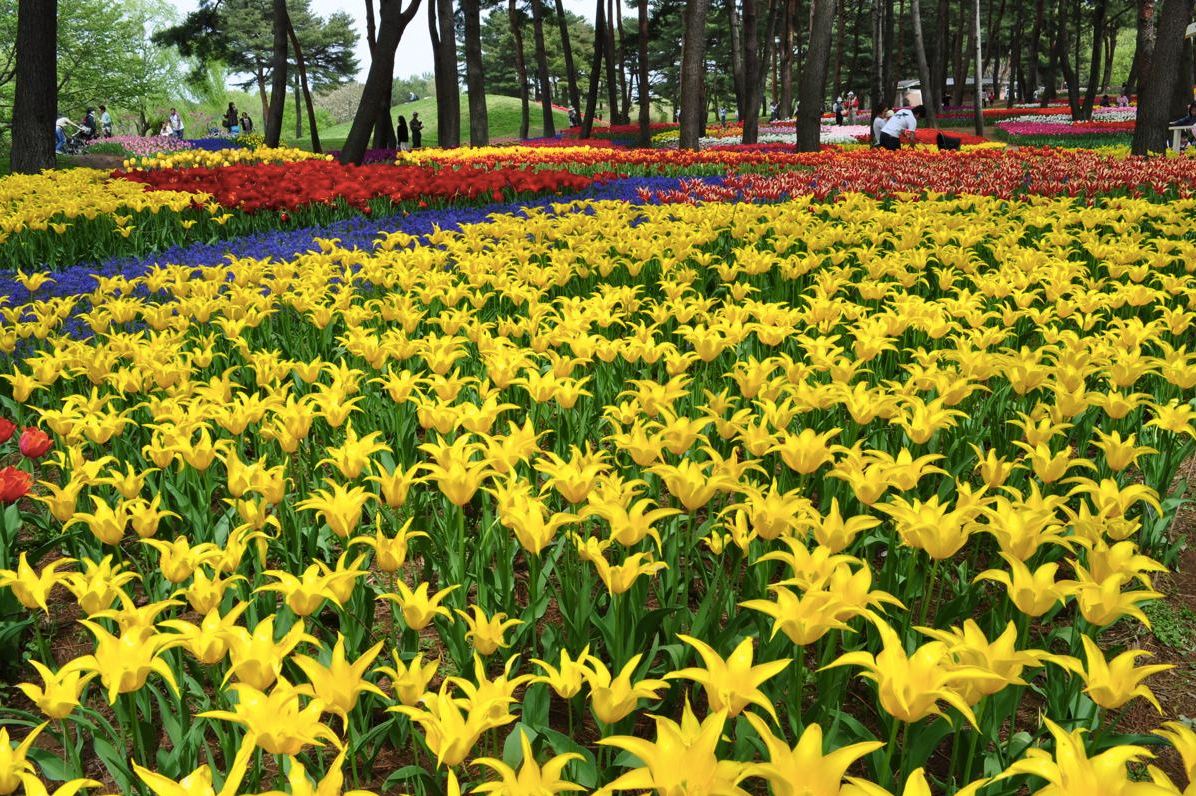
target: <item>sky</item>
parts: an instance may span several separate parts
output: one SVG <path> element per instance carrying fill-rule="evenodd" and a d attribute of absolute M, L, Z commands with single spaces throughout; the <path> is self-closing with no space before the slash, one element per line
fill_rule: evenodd
<path fill-rule="evenodd" d="M 422 0 L 420 9 L 405 32 L 396 54 L 395 77 L 404 78 L 433 72 L 432 51 L 425 4 L 429 0 Z M 365 22 L 365 0 L 312 0 L 312 9 L 322 16 L 338 11 L 347 11 L 353 16 L 359 36 L 356 50 L 361 69 L 358 79 L 363 80 L 369 65 L 368 48 L 364 40 Z M 564 0 L 564 7 L 587 18 L 593 17 L 593 6 L 591 0 Z M 167 0 L 182 13 L 190 12 L 198 5 L 197 0 Z"/>

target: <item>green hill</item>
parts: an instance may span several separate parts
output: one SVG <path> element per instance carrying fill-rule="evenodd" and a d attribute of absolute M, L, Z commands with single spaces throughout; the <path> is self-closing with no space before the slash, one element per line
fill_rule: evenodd
<path fill-rule="evenodd" d="M 515 138 L 519 136 L 521 105 L 519 98 L 489 94 L 487 101 L 489 130 L 491 139 Z M 412 102 L 404 102 L 391 108 L 392 121 L 401 113 L 409 122 L 413 113 L 418 113 L 424 124 L 423 143 L 426 147 L 438 145 L 437 126 L 437 104 L 435 98 L 428 97 Z M 320 129 L 321 142 L 325 149 L 336 149 L 343 145 L 351 126 L 350 122 Z M 539 137 L 543 134 L 541 125 L 542 115 L 540 106 L 533 102 L 530 108 L 530 137 Z M 468 97 L 462 93 L 461 100 L 461 127 L 463 143 L 468 143 L 469 131 Z M 554 110 L 554 121 L 558 131 L 567 127 L 567 113 Z M 309 144 L 310 138 L 291 139 L 293 145 L 304 146 Z"/>

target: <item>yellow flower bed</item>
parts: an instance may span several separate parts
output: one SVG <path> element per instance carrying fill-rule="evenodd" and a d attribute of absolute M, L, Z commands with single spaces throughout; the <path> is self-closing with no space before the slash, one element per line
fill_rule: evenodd
<path fill-rule="evenodd" d="M 211 151 L 196 149 L 179 151 L 138 158 L 131 158 L 124 161 L 124 169 L 160 169 L 227 166 L 234 165 L 249 165 L 261 163 L 285 163 L 309 160 L 332 160 L 332 155 L 320 154 L 293 147 L 283 147 L 275 148 L 262 147 L 253 149 L 245 148 L 233 148 L 216 151 Z"/>
<path fill-rule="evenodd" d="M 1196 439 L 1195 247 L 1188 222 L 1196 201 L 946 198 L 878 200 L 847 194 L 832 202 L 634 206 L 617 202 L 560 204 L 418 239 L 386 232 L 376 250 L 344 249 L 333 239 L 291 261 L 243 260 L 201 268 L 162 266 L 138 278 L 104 277 L 86 302 L 53 299 L 12 312 L 0 345 L 36 347 L 5 374 L 19 423 L 44 425 L 56 446 L 38 465 L 35 500 L 8 508 L 0 592 L 9 612 L 73 643 L 33 645 L 22 722 L 71 743 L 42 746 L 67 778 L 84 776 L 76 745 L 94 749 L 119 792 L 226 792 L 415 792 L 740 794 L 1022 793 L 1180 793 L 1158 769 L 1145 785 L 1146 742 L 1196 749 L 1196 731 L 1164 715 L 1148 739 L 1111 736 L 1119 711 L 1152 693 L 1167 666 L 1144 663 L 1142 645 L 1178 502 L 1166 494 Z M 7 730 L 0 737 L 13 782 L 36 771 L 28 741 L 11 751 Z M 78 306 L 90 339 L 60 333 Z M 22 473 L 0 469 L 5 495 Z"/>
<path fill-rule="evenodd" d="M 10 234 L 26 231 L 44 231 L 51 228 L 60 234 L 66 232 L 73 220 L 80 219 L 93 220 L 100 219 L 118 222 L 120 218 L 139 212 L 181 211 L 196 201 L 206 201 L 207 195 L 168 191 L 147 191 L 144 185 L 120 179 L 110 179 L 107 171 L 79 168 L 49 171 L 36 175 L 11 175 L 0 179 L 0 242 Z"/>

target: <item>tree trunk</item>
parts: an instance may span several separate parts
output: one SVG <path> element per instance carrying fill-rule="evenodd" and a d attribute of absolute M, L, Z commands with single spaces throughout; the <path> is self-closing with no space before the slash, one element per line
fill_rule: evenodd
<path fill-rule="evenodd" d="M 746 72 L 743 37 L 743 29 L 738 11 L 738 0 L 726 0 L 728 15 L 732 72 L 732 79 L 736 102 L 737 117 L 742 123 L 746 118 L 746 108 L 747 88 L 745 76 Z"/>
<path fill-rule="evenodd" d="M 621 124 L 630 124 L 630 91 L 626 63 L 626 42 L 622 19 L 622 0 L 616 0 L 614 4 L 616 13 L 615 18 L 615 30 L 617 37 L 617 72 L 619 79 L 621 97 L 620 120 Z"/>
<path fill-rule="evenodd" d="M 543 25 L 543 12 L 540 0 L 531 0 L 535 49 L 542 114 L 543 137 L 551 137 L 555 135 L 555 129 L 552 105 L 552 87 L 549 76 Z M 602 35 L 596 32 L 596 38 Z M 447 3 L 452 0 L 442 0 Z"/>
<path fill-rule="evenodd" d="M 942 110 L 949 58 L 949 43 L 948 26 L 950 11 L 948 0 L 939 0 L 937 10 L 935 24 L 934 56 L 931 66 L 932 91 L 935 103 L 935 112 L 939 114 Z"/>
<path fill-rule="evenodd" d="M 293 88 L 295 111 L 295 140 L 301 139 L 303 135 L 303 127 L 302 129 L 303 117 L 302 90 L 297 72 L 293 77 Z"/>
<path fill-rule="evenodd" d="M 14 102 L 13 106 L 11 168 L 14 173 L 35 174 L 56 165 L 54 135 L 57 107 L 57 0 L 21 0 L 18 5 Z"/>
<path fill-rule="evenodd" d="M 460 96 L 458 82 L 458 66 L 455 33 L 455 22 L 452 0 L 428 0 L 429 30 L 433 45 L 435 82 L 437 98 L 437 112 L 438 144 L 443 147 L 456 147 L 460 145 Z"/>
<path fill-rule="evenodd" d="M 955 60 L 954 81 L 952 96 L 952 105 L 957 106 L 962 105 L 967 76 L 969 55 L 975 46 L 975 39 L 974 26 L 970 17 L 974 16 L 971 0 L 962 0 L 960 7 L 960 27 Z"/>
<path fill-rule="evenodd" d="M 781 84 L 780 89 L 780 117 L 789 119 L 793 106 L 793 60 L 795 45 L 795 31 L 797 11 L 795 0 L 786 0 L 785 5 L 783 33 L 779 61 L 779 68 Z"/>
<path fill-rule="evenodd" d="M 529 136 L 530 120 L 530 108 L 528 82 L 528 78 L 523 48 L 523 41 L 520 16 L 517 9 L 516 0 L 508 0 L 508 16 L 514 47 L 514 54 L 521 106 L 521 116 L 519 137 L 526 140 Z"/>
<path fill-rule="evenodd" d="M 856 14 L 854 18 L 851 47 L 850 49 L 851 55 L 847 73 L 847 80 L 850 85 L 855 86 L 859 84 L 858 70 L 860 59 L 860 48 L 861 30 L 863 26 L 864 4 L 863 0 L 858 0 L 856 7 Z M 866 98 L 862 95 L 859 99 L 862 103 Z"/>
<path fill-rule="evenodd" d="M 836 4 L 835 0 L 812 0 L 809 52 L 804 61 L 799 87 L 799 104 L 796 125 L 798 151 L 815 152 L 819 150 L 822 108 L 826 90 L 826 84 L 833 25 Z"/>
<path fill-rule="evenodd" d="M 464 21 L 464 44 L 469 112 L 470 142 L 471 146 L 485 146 L 489 144 L 488 117 L 486 101 L 485 82 L 481 37 L 480 0 L 459 0 Z"/>
<path fill-rule="evenodd" d="M 594 50 L 587 96 L 587 102 L 581 132 L 581 138 L 585 139 L 591 136 L 596 112 L 602 66 L 604 37 L 596 34 L 594 42 Z M 605 5 L 604 0 L 596 0 L 594 31 L 600 31 L 605 24 Z"/>
<path fill-rule="evenodd" d="M 1113 27 L 1106 30 L 1106 34 L 1104 37 L 1104 69 L 1101 80 L 1101 94 L 1109 94 L 1112 77 L 1112 72 L 1113 60 L 1116 50 L 1117 28 Z"/>
<path fill-rule="evenodd" d="M 831 83 L 833 91 L 838 92 L 843 85 L 842 78 L 842 66 L 846 36 L 846 16 L 845 9 L 837 8 L 836 19 L 837 32 L 834 37 L 835 45 L 834 65 Z M 854 91 L 854 86 L 847 86 L 848 90 Z"/>
<path fill-rule="evenodd" d="M 348 138 L 342 150 L 340 162 L 360 164 L 368 147 L 371 131 L 375 124 L 380 107 L 385 102 L 389 113 L 388 99 L 393 80 L 394 62 L 396 50 L 406 28 L 418 10 L 420 0 L 411 0 L 407 8 L 403 9 L 401 0 L 380 0 L 379 9 L 380 17 L 375 50 Z"/>
<path fill-rule="evenodd" d="M 975 0 L 975 8 L 973 18 L 973 37 L 975 44 L 975 97 L 973 106 L 974 133 L 979 136 L 984 136 L 984 125 L 983 110 L 984 106 L 983 91 L 983 70 L 982 47 L 980 20 L 980 0 Z"/>
<path fill-rule="evenodd" d="M 1025 101 L 1032 99 L 1033 92 L 1037 92 L 1040 72 L 1040 40 L 1042 35 L 1045 10 L 1045 0 L 1036 0 L 1034 20 L 1030 36 L 1026 70 L 1027 84 L 1030 94 L 1023 96 Z"/>
<path fill-rule="evenodd" d="M 1018 80 L 1021 73 L 1021 61 L 1023 44 L 1024 12 L 1024 4 L 1015 1 L 1015 17 L 1010 48 L 1011 56 L 1006 104 L 1006 108 L 1014 108 L 1015 98 L 1018 92 Z"/>
<path fill-rule="evenodd" d="M 579 112 L 581 103 L 578 83 L 577 72 L 573 55 L 566 14 L 562 0 L 556 0 L 555 5 L 562 50 L 566 73 L 567 89 L 570 107 Z"/>
<path fill-rule="evenodd" d="M 1101 71 L 1105 32 L 1107 8 L 1107 0 L 1094 0 L 1092 20 L 1093 39 L 1087 84 L 1081 111 L 1081 118 L 1086 121 L 1091 121 L 1097 92 L 1099 87 L 1098 82 Z"/>
<path fill-rule="evenodd" d="M 614 27 L 614 0 L 607 0 L 606 19 L 606 25 L 602 31 L 595 31 L 595 35 L 604 35 L 604 53 L 606 61 L 608 120 L 611 125 L 619 123 L 619 87 L 617 79 Z"/>
<path fill-rule="evenodd" d="M 885 34 L 883 3 L 873 1 L 872 6 L 872 52 L 873 56 L 871 82 L 872 106 L 872 115 L 874 119 L 881 104 L 887 104 L 893 100 L 886 94 L 886 60 L 889 56 Z"/>
<path fill-rule="evenodd" d="M 307 113 L 310 132 L 312 151 L 316 153 L 321 153 L 322 149 L 317 126 L 314 102 L 310 90 L 306 68 L 306 64 L 301 45 L 289 20 L 288 21 L 288 36 L 296 56 L 296 64 L 298 72 L 298 79 Z M 387 117 L 389 117 L 389 93 L 388 91 L 387 104 Z M 296 101 L 298 113 L 298 97 Z M 302 134 L 298 133 L 297 138 Z M 301 125 L 297 124 L 297 128 Z"/>
<path fill-rule="evenodd" d="M 917 62 L 919 77 L 922 89 L 922 102 L 926 109 L 927 115 L 927 123 L 933 128 L 938 128 L 937 115 L 935 111 L 937 91 L 933 88 L 931 73 L 926 54 L 921 16 L 920 0 L 911 0 L 911 24 L 913 33 L 915 54 Z"/>
<path fill-rule="evenodd" d="M 269 100 L 266 87 L 265 74 L 259 65 L 255 73 L 255 82 L 257 86 L 261 108 L 262 117 L 264 127 L 265 121 L 269 114 Z"/>
<path fill-rule="evenodd" d="M 745 63 L 744 67 L 746 92 L 741 116 L 742 126 L 742 144 L 755 144 L 758 140 L 759 108 L 762 97 L 763 82 L 758 37 L 757 11 L 756 0 L 743 0 L 743 19 Z M 780 0 L 772 0 L 770 7 L 775 9 Z M 766 31 L 770 36 L 772 31 Z"/>
<path fill-rule="evenodd" d="M 705 109 L 703 95 L 705 75 L 706 20 L 711 0 L 686 0 L 684 16 L 683 43 L 681 62 L 680 97 L 680 149 L 698 150 Z"/>
<path fill-rule="evenodd" d="M 1156 37 L 1155 24 L 1155 0 L 1137 0 L 1137 20 L 1135 52 L 1125 90 L 1128 96 L 1136 93 L 1140 77 L 1149 73 L 1151 60 Z"/>
<path fill-rule="evenodd" d="M 639 0 L 638 7 L 638 19 L 639 121 L 640 129 L 639 140 L 640 146 L 646 147 L 650 146 L 651 136 L 650 128 L 651 118 L 651 110 L 648 53 L 649 23 L 649 11 L 648 0 Z M 736 0 L 729 0 L 733 8 Z"/>
<path fill-rule="evenodd" d="M 1071 113 L 1073 119 L 1079 119 L 1081 113 L 1079 89 L 1076 74 L 1072 67 L 1070 51 L 1068 40 L 1069 28 L 1067 16 L 1067 3 L 1063 0 L 1059 1 L 1059 12 L 1056 27 L 1056 39 L 1055 54 L 1064 79 L 1067 84 L 1068 99 Z"/>
<path fill-rule="evenodd" d="M 289 17 L 286 0 L 273 0 L 273 35 L 272 82 L 269 107 L 265 125 L 265 142 L 267 147 L 276 147 L 280 144 L 288 83 L 287 75 L 288 67 L 288 39 Z"/>
<path fill-rule="evenodd" d="M 1171 106 L 1176 94 L 1176 82 L 1189 80 L 1191 65 L 1184 63 L 1185 43 L 1185 30 L 1190 21 L 1191 11 L 1191 0 L 1161 0 L 1155 41 L 1149 62 L 1149 68 L 1141 73 L 1137 122 L 1132 142 L 1132 152 L 1136 155 L 1145 155 L 1163 150 L 1167 139 L 1167 128 L 1174 110 Z M 1190 93 L 1188 87 L 1184 86 L 1185 93 Z"/>

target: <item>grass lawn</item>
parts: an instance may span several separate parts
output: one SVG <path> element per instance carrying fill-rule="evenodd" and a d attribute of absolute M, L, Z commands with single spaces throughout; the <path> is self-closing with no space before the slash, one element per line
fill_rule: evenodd
<path fill-rule="evenodd" d="M 520 132 L 521 104 L 519 98 L 495 95 L 489 95 L 487 100 L 489 132 L 491 139 L 517 138 Z M 412 114 L 417 112 L 424 124 L 423 141 L 424 146 L 438 146 L 437 105 L 435 98 L 428 97 L 412 102 L 407 102 L 391 107 L 391 119 L 396 121 L 400 113 L 410 122 Z M 343 145 L 351 127 L 351 122 L 320 129 L 321 144 L 327 150 L 336 149 Z M 530 108 L 530 122 L 529 135 L 534 138 L 543 136 L 541 107 L 533 102 Z M 463 143 L 468 143 L 469 131 L 468 97 L 464 93 L 461 97 L 461 130 Z M 568 126 L 567 113 L 554 111 L 554 122 L 558 131 Z M 309 138 L 291 139 L 290 143 L 302 147 L 310 144 Z"/>

